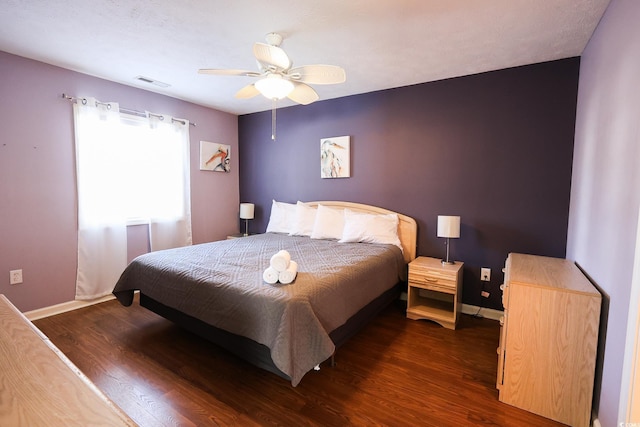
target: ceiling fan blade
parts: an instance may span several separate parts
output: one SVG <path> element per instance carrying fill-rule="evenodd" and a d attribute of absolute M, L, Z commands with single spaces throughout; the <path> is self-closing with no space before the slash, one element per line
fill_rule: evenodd
<path fill-rule="evenodd" d="M 233 69 L 199 69 L 197 73 L 204 74 L 214 75 L 231 76 L 243 76 L 256 77 L 260 76 L 260 73 L 253 71 Z"/>
<path fill-rule="evenodd" d="M 235 95 L 236 98 L 241 99 L 248 99 L 260 94 L 260 93 L 253 83 L 240 89 Z"/>
<path fill-rule="evenodd" d="M 318 64 L 298 67 L 292 69 L 286 74 L 293 80 L 310 84 L 336 84 L 346 82 L 346 74 L 344 69 L 338 66 Z"/>
<path fill-rule="evenodd" d="M 285 70 L 289 69 L 292 63 L 286 53 L 279 47 L 258 42 L 254 44 L 253 52 L 258 62 L 266 68 L 274 67 L 278 69 Z"/>
<path fill-rule="evenodd" d="M 315 90 L 306 84 L 302 83 L 293 82 L 295 86 L 294 89 L 287 97 L 292 100 L 300 104 L 306 105 L 311 103 L 319 99 L 319 97 Z"/>

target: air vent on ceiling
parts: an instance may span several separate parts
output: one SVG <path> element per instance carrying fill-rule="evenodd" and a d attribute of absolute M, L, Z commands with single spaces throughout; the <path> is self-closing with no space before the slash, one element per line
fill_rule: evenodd
<path fill-rule="evenodd" d="M 143 82 L 155 85 L 161 87 L 166 88 L 171 86 L 172 85 L 162 82 L 161 82 L 151 78 L 143 76 L 136 76 L 135 79 Z"/>

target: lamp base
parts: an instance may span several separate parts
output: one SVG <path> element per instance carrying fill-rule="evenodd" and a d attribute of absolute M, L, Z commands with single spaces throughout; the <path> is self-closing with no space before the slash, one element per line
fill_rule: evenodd
<path fill-rule="evenodd" d="M 442 265 L 451 265 L 455 264 L 455 262 L 449 260 L 449 252 L 450 244 L 450 240 L 447 236 L 445 243 L 446 247 L 446 256 L 445 258 L 441 260 Z"/>

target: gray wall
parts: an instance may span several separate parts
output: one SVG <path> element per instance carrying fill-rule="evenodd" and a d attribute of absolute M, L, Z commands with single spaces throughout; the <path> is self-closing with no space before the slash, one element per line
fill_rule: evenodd
<path fill-rule="evenodd" d="M 595 402 L 599 418 L 603 427 L 614 427 L 624 420 L 618 418 L 621 386 L 623 382 L 622 369 L 631 291 L 640 195 L 640 32 L 637 27 L 640 20 L 640 2 L 633 0 L 613 0 L 583 54 L 581 64 L 575 142 L 575 156 L 568 239 L 567 257 L 576 261 L 600 288 L 604 296 L 601 336 L 601 346 Z"/>
<path fill-rule="evenodd" d="M 240 199 L 257 204 L 256 219 L 249 225 L 254 232 L 265 231 L 272 199 L 289 202 L 317 200 L 348 200 L 388 208 L 414 217 L 419 225 L 418 255 L 442 257 L 445 249 L 442 240 L 436 237 L 437 214 L 461 215 L 461 238 L 452 242 L 452 257 L 465 262 L 463 299 L 465 303 L 501 309 L 499 286 L 503 280 L 501 269 L 509 251 L 565 257 L 579 59 L 564 60 L 458 78 L 280 109 L 277 113 L 277 141 L 271 141 L 271 112 L 246 115 L 239 117 Z M 351 135 L 351 179 L 320 179 L 320 138 Z M 492 267 L 492 281 L 485 287 L 492 294 L 488 300 L 481 297 L 480 267 Z"/>

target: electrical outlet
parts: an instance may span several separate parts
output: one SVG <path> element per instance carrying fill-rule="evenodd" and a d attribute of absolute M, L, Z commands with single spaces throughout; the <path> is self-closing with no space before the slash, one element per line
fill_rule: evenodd
<path fill-rule="evenodd" d="M 486 291 L 482 291 L 481 294 L 482 297 L 487 298 L 490 296 L 490 293 Z"/>
<path fill-rule="evenodd" d="M 491 271 L 491 269 L 489 268 L 481 268 L 481 280 L 484 281 L 490 281 Z"/>
<path fill-rule="evenodd" d="M 24 283 L 23 282 L 23 278 L 22 269 L 17 269 L 19 270 L 11 270 L 10 273 L 10 283 L 11 285 Z"/>

